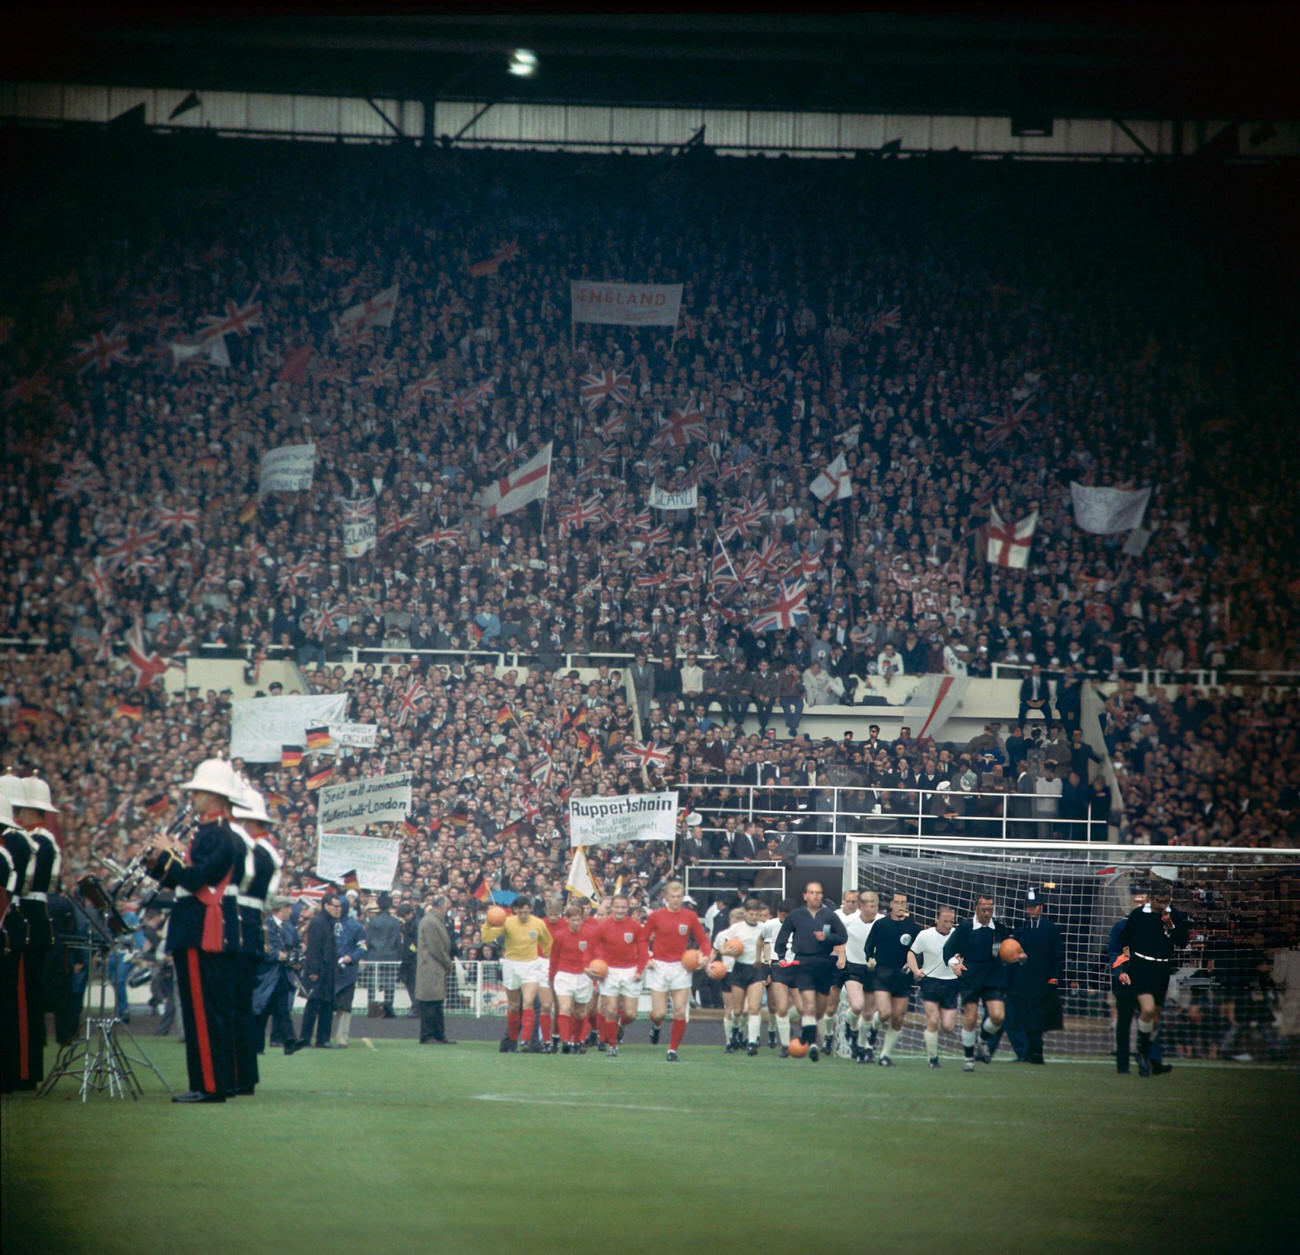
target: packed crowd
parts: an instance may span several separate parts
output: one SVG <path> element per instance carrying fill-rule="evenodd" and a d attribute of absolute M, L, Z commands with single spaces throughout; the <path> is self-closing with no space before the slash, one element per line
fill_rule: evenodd
<path fill-rule="evenodd" d="M 945 650 L 978 676 L 995 664 L 1042 664 L 1067 689 L 1148 668 L 1296 671 L 1293 452 L 1271 438 L 1292 384 L 1283 367 L 1293 319 L 1267 260 L 1232 222 L 1284 223 L 1271 190 L 1240 182 L 1235 207 L 1209 176 L 908 163 L 813 163 L 484 153 L 296 150 L 223 144 L 214 164 L 177 140 L 142 158 L 100 149 L 49 173 L 48 137 L 16 143 L 0 354 L 10 451 L 3 474 L 3 690 L 5 765 L 45 773 L 66 805 L 62 833 L 74 869 L 101 835 L 122 843 L 198 759 L 228 749 L 227 696 L 191 690 L 168 699 L 155 673 L 202 652 L 245 658 L 253 681 L 265 656 L 294 657 L 317 692 L 348 691 L 350 719 L 381 725 L 380 750 L 339 764 L 338 777 L 410 768 L 417 783 L 400 884 L 467 893 L 479 876 L 544 894 L 563 878 L 563 797 L 697 779 L 710 720 L 731 727 L 740 772 L 757 756 L 802 768 L 818 749 L 801 739 L 737 737 L 734 691 L 702 721 L 682 683 L 684 667 L 808 672 L 814 662 L 858 703 L 902 673 L 942 668 Z M 1104 715 L 1133 838 L 1247 844 L 1295 840 L 1296 702 L 1293 689 L 1186 690 L 1173 702 L 1122 680 Z M 566 302 L 571 276 L 686 283 L 679 330 L 571 327 Z M 1068 483 L 1153 486 L 1145 548 L 1078 530 L 1069 509 Z M 550 495 L 514 515 L 486 518 L 475 493 L 552 441 Z M 562 655 L 644 654 L 665 685 L 641 710 L 613 671 L 585 685 L 560 666 Z M 311 871 L 315 808 L 297 773 L 270 770 L 259 783 L 289 800 L 282 831 L 294 872 Z M 991 506 L 1007 521 L 1040 512 L 1027 570 L 987 565 L 978 538 Z M 317 446 L 312 489 L 258 496 L 258 461 L 271 448 L 308 442 Z M 796 577 L 806 585 L 806 620 L 758 634 L 749 625 Z M 373 497 L 381 537 L 373 553 L 344 557 L 343 515 Z M 658 846 L 597 870 L 650 886 L 669 874 L 670 851 Z M 808 484 L 842 453 L 852 498 L 819 502 Z M 650 512 L 650 485 L 700 491 L 696 511 Z M 409 650 L 500 651 L 437 668 Z M 389 316 L 339 316 L 396 288 Z M 337 664 L 355 647 L 373 662 L 350 673 Z M 969 769 L 950 745 L 954 788 Z M 790 732 L 778 697 L 772 730 Z"/>

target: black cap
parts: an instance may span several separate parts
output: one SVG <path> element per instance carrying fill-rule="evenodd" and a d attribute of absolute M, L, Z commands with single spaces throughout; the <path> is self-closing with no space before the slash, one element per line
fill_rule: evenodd
<path fill-rule="evenodd" d="M 1031 886 L 1026 890 L 1025 897 L 1025 902 L 1027 906 L 1031 906 L 1042 905 L 1043 900 L 1039 890 Z"/>

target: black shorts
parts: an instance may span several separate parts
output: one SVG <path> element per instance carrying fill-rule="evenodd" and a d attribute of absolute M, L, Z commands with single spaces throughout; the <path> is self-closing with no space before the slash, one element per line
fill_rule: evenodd
<path fill-rule="evenodd" d="M 841 973 L 843 983 L 850 981 L 857 981 L 867 993 L 874 989 L 874 980 L 872 971 L 864 964 L 847 963 Z"/>
<path fill-rule="evenodd" d="M 815 956 L 799 960 L 799 966 L 795 969 L 798 973 L 794 987 L 800 990 L 812 990 L 821 995 L 828 995 L 835 984 L 837 969 L 833 957 Z"/>
<path fill-rule="evenodd" d="M 1131 983 L 1128 987 L 1129 994 L 1134 997 L 1142 994 L 1151 995 L 1158 1006 L 1163 1006 L 1172 972 L 1172 965 L 1164 962 L 1144 960 L 1135 956 L 1130 958 L 1127 968 Z"/>
<path fill-rule="evenodd" d="M 936 1003 L 943 1010 L 957 1009 L 959 980 L 927 977 L 923 977 L 920 987 L 921 1001 Z"/>
<path fill-rule="evenodd" d="M 913 984 L 911 972 L 906 969 L 897 969 L 877 967 L 874 973 L 874 986 L 877 991 L 886 991 L 893 997 L 901 998 L 910 996 Z"/>
<path fill-rule="evenodd" d="M 792 988 L 798 988 L 797 980 L 799 971 L 799 964 L 784 965 L 779 963 L 772 963 L 770 967 L 770 975 L 773 982 Z"/>
<path fill-rule="evenodd" d="M 989 963 L 969 968 L 958 977 L 958 986 L 962 1005 L 991 1000 L 1006 1001 L 1006 978 L 1001 961 L 994 961 Z"/>
<path fill-rule="evenodd" d="M 747 990 L 750 985 L 763 981 L 765 974 L 764 969 L 757 965 L 745 964 L 738 961 L 723 982 L 724 988 L 732 989 Z"/>

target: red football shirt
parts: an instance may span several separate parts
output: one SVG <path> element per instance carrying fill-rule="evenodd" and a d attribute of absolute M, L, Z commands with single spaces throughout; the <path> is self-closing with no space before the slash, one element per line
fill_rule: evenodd
<path fill-rule="evenodd" d="M 639 973 L 643 970 L 647 961 L 646 930 L 642 923 L 629 916 L 619 921 L 609 916 L 598 924 L 598 954 L 613 968 L 624 968 L 635 967 Z"/>
<path fill-rule="evenodd" d="M 711 943 L 696 913 L 687 908 L 671 911 L 665 907 L 651 912 L 647 918 L 645 927 L 647 946 L 651 958 L 664 961 L 680 961 L 686 949 L 691 948 L 691 937 L 695 939 L 695 948 L 707 953 L 711 948 Z"/>
<path fill-rule="evenodd" d="M 552 983 L 557 972 L 562 971 L 573 974 L 581 974 L 597 954 L 598 928 L 594 920 L 583 920 L 577 931 L 572 931 L 566 920 L 553 935 L 549 969 L 550 979 Z"/>

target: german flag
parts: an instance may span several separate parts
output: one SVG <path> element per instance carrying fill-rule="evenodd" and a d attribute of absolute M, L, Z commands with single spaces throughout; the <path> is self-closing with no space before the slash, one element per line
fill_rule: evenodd
<path fill-rule="evenodd" d="M 314 791 L 328 783 L 335 769 L 330 765 L 314 772 L 306 777 L 305 785 L 308 791 Z"/>
<path fill-rule="evenodd" d="M 145 813 L 152 817 L 157 817 L 167 812 L 171 806 L 170 799 L 163 793 L 147 800 L 144 806 Z"/>
<path fill-rule="evenodd" d="M 283 745 L 281 753 L 281 767 L 294 768 L 301 764 L 304 754 L 303 747 Z"/>
<path fill-rule="evenodd" d="M 194 469 L 199 471 L 208 473 L 216 471 L 219 465 L 218 460 L 215 456 L 210 455 L 206 455 L 195 460 L 192 464 Z"/>
<path fill-rule="evenodd" d="M 142 704 L 122 702 L 116 705 L 113 712 L 113 718 L 125 718 L 137 722 L 141 722 L 143 711 Z"/>
<path fill-rule="evenodd" d="M 469 817 L 467 808 L 460 807 L 444 816 L 445 821 L 458 828 L 463 828 L 467 825 Z"/>
<path fill-rule="evenodd" d="M 489 901 L 491 894 L 490 882 L 486 876 L 480 872 L 475 879 L 470 888 L 469 893 L 472 898 L 481 902 Z"/>
<path fill-rule="evenodd" d="M 328 725 L 306 729 L 306 750 L 310 752 L 326 749 L 332 745 L 332 739 Z"/>
<path fill-rule="evenodd" d="M 360 891 L 360 886 L 358 876 L 356 869 L 351 869 L 343 874 L 341 878 L 342 886 L 345 891 L 349 889 Z"/>
<path fill-rule="evenodd" d="M 258 500 L 255 498 L 248 501 L 238 514 L 237 519 L 239 523 L 244 524 L 250 523 L 257 517 L 258 511 Z"/>
<path fill-rule="evenodd" d="M 264 799 L 268 807 L 283 808 L 289 806 L 289 798 L 285 794 L 275 791 L 269 791 L 264 794 Z"/>
<path fill-rule="evenodd" d="M 409 817 L 404 819 L 399 828 L 402 835 L 406 837 L 415 837 L 418 833 L 418 829 L 415 823 Z"/>

